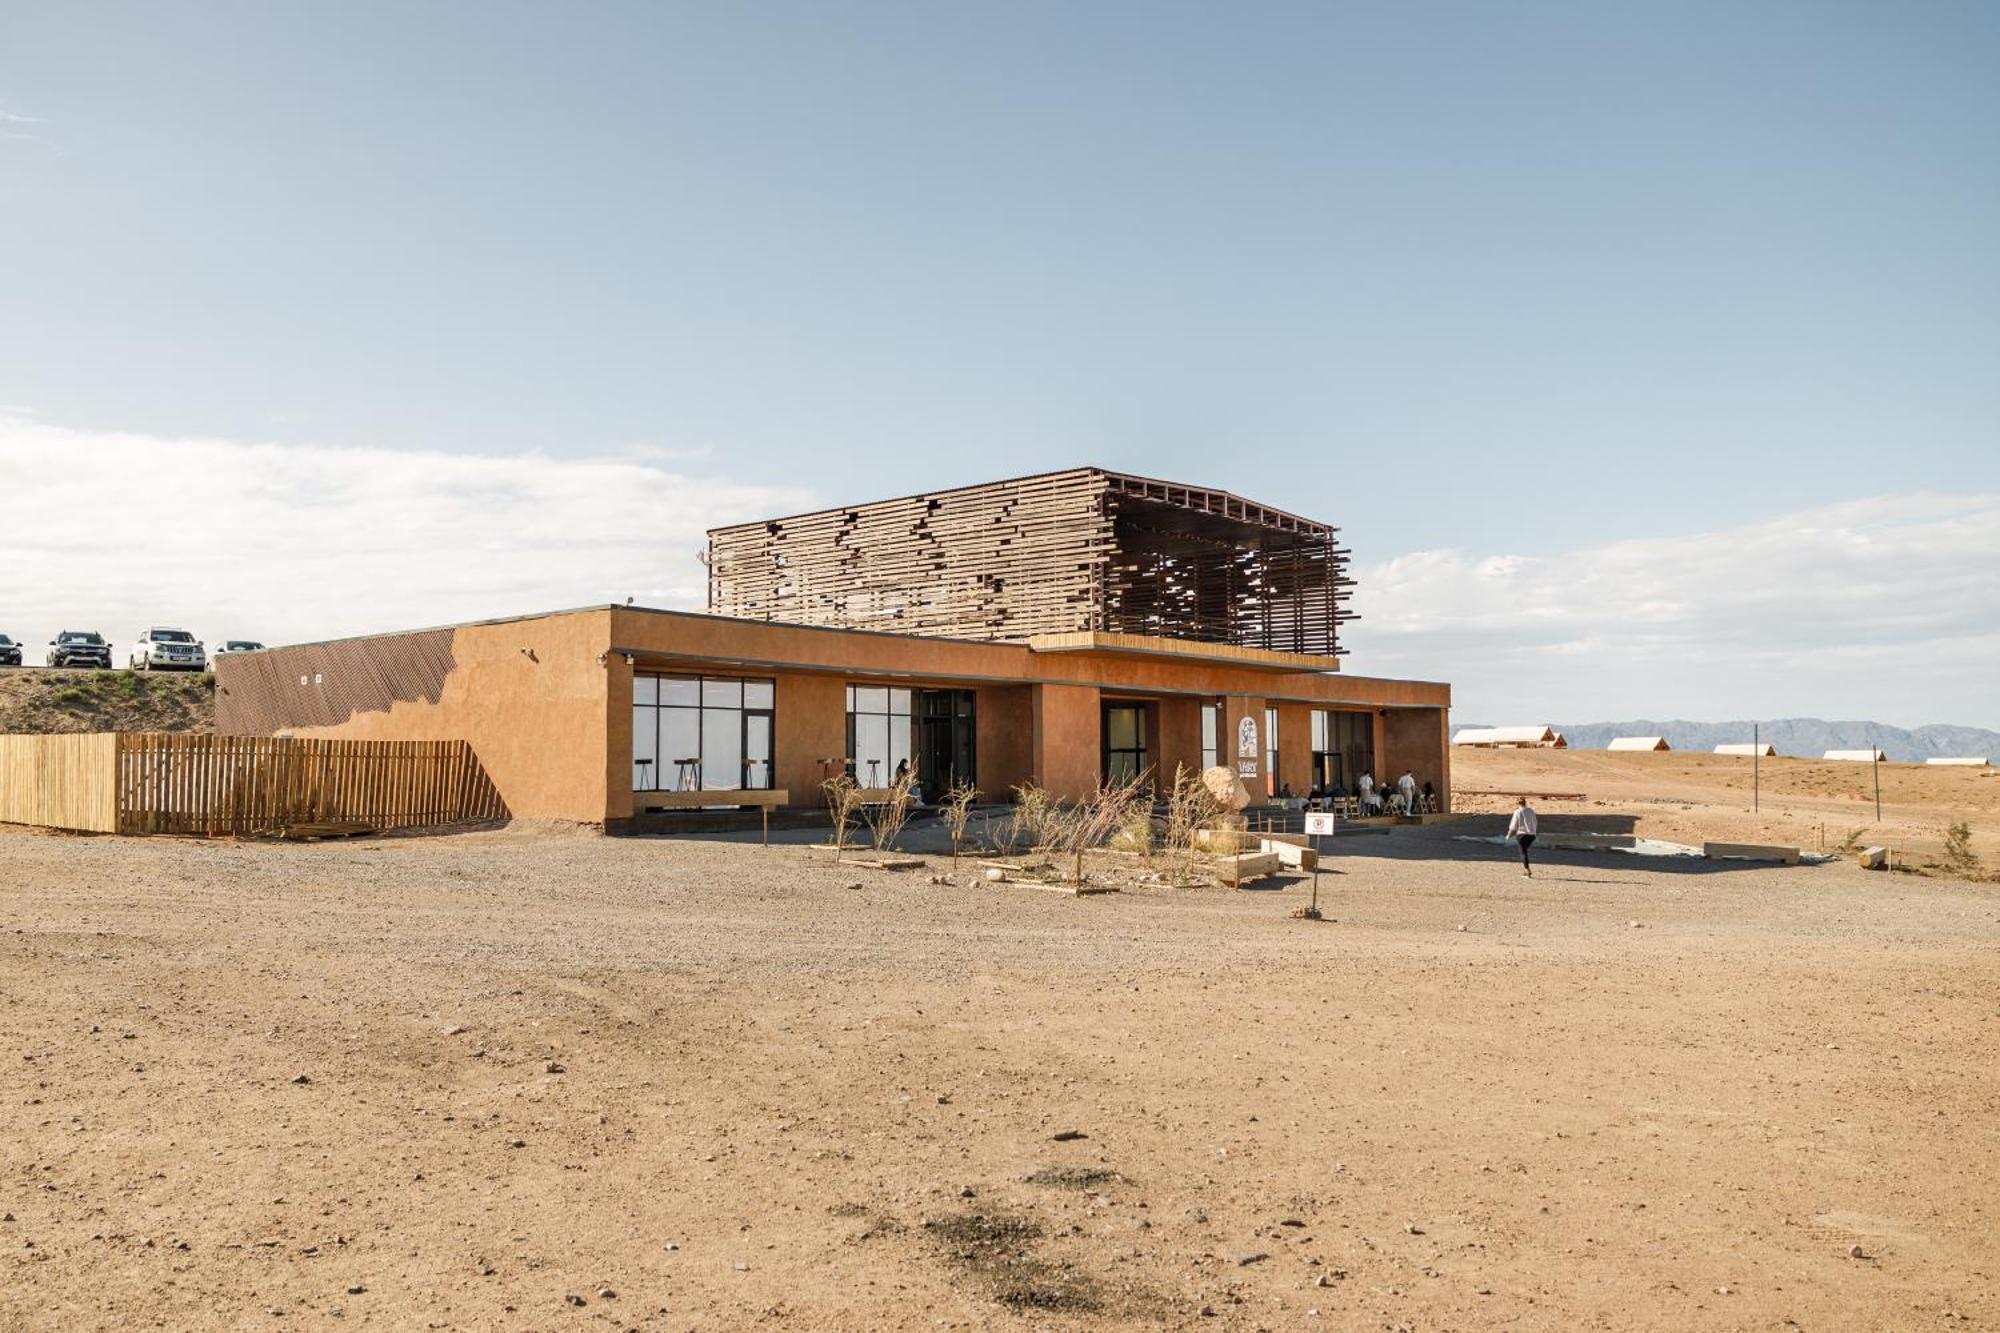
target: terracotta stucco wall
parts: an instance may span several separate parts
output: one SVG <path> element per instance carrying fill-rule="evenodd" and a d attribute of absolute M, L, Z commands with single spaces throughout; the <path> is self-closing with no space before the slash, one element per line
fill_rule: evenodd
<path fill-rule="evenodd" d="M 290 728 L 291 734 L 377 740 L 464 739 L 470 743 L 511 815 L 518 818 L 548 818 L 595 822 L 605 819 L 612 766 L 608 760 L 616 734 L 624 737 L 623 771 L 630 773 L 629 726 L 610 726 L 611 676 L 622 663 L 599 661 L 609 642 L 609 613 L 595 612 L 457 628 L 450 648 L 454 662 L 437 700 L 396 701 L 386 710 L 362 711 L 335 725 Z M 294 675 L 317 676 L 338 668 L 315 644 L 274 650 Z M 629 683 L 618 697 L 629 700 Z"/>
<path fill-rule="evenodd" d="M 1253 799 L 1261 799 L 1264 793 L 1264 711 L 1267 701 L 1262 697 L 1234 694 L 1225 697 L 1218 763 L 1236 772 Z M 1241 726 L 1246 717 L 1254 722 L 1257 737 L 1254 757 L 1240 754 Z"/>
<path fill-rule="evenodd" d="M 976 688 L 975 766 L 983 800 L 1008 800 L 1014 787 L 1031 781 L 1034 775 L 1034 709 L 1030 686 L 985 686 Z"/>
<path fill-rule="evenodd" d="M 1312 786 L 1311 757 L 1311 708 L 1308 704 L 1276 703 L 1279 723 L 1279 782 L 1281 787 L 1288 787 L 1294 796 L 1304 796 Z"/>
<path fill-rule="evenodd" d="M 984 643 L 824 629 L 627 608 L 610 608 L 614 648 L 730 664 L 711 668 L 723 674 L 768 674 L 784 669 L 895 673 L 932 684 L 1056 683 L 1086 685 L 1116 692 L 1218 696 L 1229 693 L 1351 704 L 1449 706 L 1449 687 L 1443 684 L 1312 672 L 1282 673 L 1196 658 L 1141 658 L 1069 653 L 1038 653 L 1021 644 Z"/>
<path fill-rule="evenodd" d="M 1156 787 L 1163 792 L 1170 789 L 1178 765 L 1197 773 L 1201 770 L 1200 708 L 1204 700 L 1182 697 L 1165 697 L 1158 702 L 1158 737 L 1151 759 L 1156 775 Z"/>
<path fill-rule="evenodd" d="M 1032 687 L 1035 781 L 1064 798 L 1083 798 L 1097 789 L 1100 781 L 1101 755 L 1101 695 L 1096 688 L 1066 685 L 1040 685 Z"/>
<path fill-rule="evenodd" d="M 1445 717 L 1442 710 L 1391 709 L 1384 720 L 1385 750 L 1379 758 L 1378 780 L 1392 784 L 1407 768 L 1421 788 L 1424 782 L 1431 781 L 1443 796 L 1449 798 L 1449 781 Z"/>

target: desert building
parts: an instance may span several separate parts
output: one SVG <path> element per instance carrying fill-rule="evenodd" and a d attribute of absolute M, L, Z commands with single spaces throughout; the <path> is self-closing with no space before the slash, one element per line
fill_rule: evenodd
<path fill-rule="evenodd" d="M 1277 796 L 1409 769 L 1448 800 L 1447 684 L 1353 676 L 1340 670 L 1339 636 L 1352 583 L 1336 528 L 1224 493 L 1089 468 L 720 528 L 710 533 L 708 612 L 600 606 L 232 655 L 217 662 L 217 719 L 220 732 L 376 739 L 466 739 L 512 814 L 639 828 L 694 807 L 819 805 L 821 783 L 844 770 L 865 787 L 886 786 L 907 763 L 930 792 L 967 782 L 993 800 L 1030 781 L 1072 798 L 1133 775 L 1169 783 L 1177 767 L 1232 766 L 1254 793 Z"/>
<path fill-rule="evenodd" d="M 1778 757 L 1773 744 L 1769 743 L 1725 743 L 1716 745 L 1712 752 L 1717 755 L 1748 757 Z"/>
<path fill-rule="evenodd" d="M 1619 737 L 1611 739 L 1606 747 L 1609 752 L 1663 752 L 1670 751 L 1671 747 L 1664 737 L 1656 736 L 1644 737 Z"/>

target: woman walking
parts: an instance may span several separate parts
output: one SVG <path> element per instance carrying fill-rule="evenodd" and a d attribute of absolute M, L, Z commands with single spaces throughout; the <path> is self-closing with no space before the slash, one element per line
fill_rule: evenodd
<path fill-rule="evenodd" d="M 1522 795 L 1506 829 L 1506 837 L 1518 843 L 1521 854 L 1524 876 L 1532 878 L 1532 868 L 1530 860 L 1530 849 L 1536 838 L 1537 828 L 1537 813 L 1529 806 L 1527 797 Z"/>

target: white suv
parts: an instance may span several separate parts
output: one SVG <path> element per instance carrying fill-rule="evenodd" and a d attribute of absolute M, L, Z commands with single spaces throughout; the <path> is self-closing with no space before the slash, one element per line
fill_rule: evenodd
<path fill-rule="evenodd" d="M 185 630 L 166 628 L 152 628 L 138 636 L 128 662 L 131 668 L 141 670 L 173 669 L 199 671 L 207 667 L 203 645 Z"/>

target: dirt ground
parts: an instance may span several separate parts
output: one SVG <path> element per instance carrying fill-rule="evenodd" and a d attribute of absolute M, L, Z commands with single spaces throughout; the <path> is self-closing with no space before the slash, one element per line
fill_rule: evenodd
<path fill-rule="evenodd" d="M 2000 1325 L 2000 888 L 1830 866 L 1778 868 L 1558 852 L 1528 881 L 1500 849 L 1457 840 L 1449 824 L 1341 840 L 1319 887 L 1329 923 L 1290 920 L 1306 882 L 1263 893 L 1153 886 L 1096 898 L 847 867 L 805 847 L 599 836 L 544 827 L 288 846 L 0 834 L 0 1328 L 21 1329 L 376 1327 L 386 1329 L 1972 1329 Z"/>
<path fill-rule="evenodd" d="M 1877 824 L 1874 800 L 1876 770 L 1869 764 L 1788 758 L 1764 759 L 1755 771 L 1750 758 L 1680 753 L 1616 753 L 1580 750 L 1453 750 L 1452 759 L 1455 809 L 1501 811 L 1513 802 L 1477 791 L 1548 793 L 1581 796 L 1583 800 L 1535 800 L 1539 812 L 1635 822 L 1640 835 L 1697 844 L 1704 840 L 1780 843 L 1810 850 L 1838 850 L 1852 833 L 1861 845 L 1884 845 L 1914 864 L 1939 856 L 1948 826 L 1961 820 L 1970 826 L 1972 850 L 1992 869 L 2000 869 L 2000 768 L 1937 767 L 1906 763 L 1879 765 L 1883 818 Z"/>

